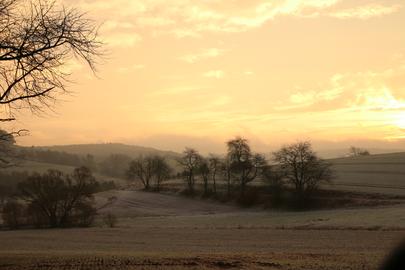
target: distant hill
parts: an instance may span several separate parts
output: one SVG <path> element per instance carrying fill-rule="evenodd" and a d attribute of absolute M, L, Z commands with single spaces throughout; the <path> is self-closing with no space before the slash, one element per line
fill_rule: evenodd
<path fill-rule="evenodd" d="M 326 149 L 318 150 L 316 151 L 319 156 L 325 159 L 340 158 L 348 157 L 347 156 L 349 152 L 349 148 L 336 148 L 334 149 Z M 405 151 L 402 149 L 397 150 L 399 149 L 373 148 L 363 148 L 368 150 L 372 155 L 389 154 L 396 152 Z"/>
<path fill-rule="evenodd" d="M 400 153 L 381 154 L 365 156 L 351 157 L 333 159 L 327 160 L 333 164 L 333 168 L 336 173 L 336 179 L 333 181 L 335 186 L 339 188 L 362 191 L 367 191 L 405 195 L 405 152 L 398 152 Z"/>
<path fill-rule="evenodd" d="M 90 154 L 99 159 L 104 158 L 112 154 L 121 154 L 126 155 L 133 158 L 142 155 L 158 155 L 168 157 L 177 157 L 181 154 L 175 152 L 169 151 L 164 151 L 152 148 L 133 145 L 129 145 L 117 143 L 109 143 L 105 144 L 86 144 L 68 145 L 48 146 L 34 147 L 41 150 L 48 150 L 57 151 L 80 155 L 85 155 Z"/>

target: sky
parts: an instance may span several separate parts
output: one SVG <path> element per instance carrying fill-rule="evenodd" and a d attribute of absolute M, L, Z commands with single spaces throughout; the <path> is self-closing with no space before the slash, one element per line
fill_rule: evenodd
<path fill-rule="evenodd" d="M 321 148 L 348 147 L 352 144 L 367 147 L 383 147 L 391 149 L 405 149 L 405 3 L 401 0 L 209 0 L 65 0 L 64 5 L 84 11 L 100 25 L 100 39 L 105 42 L 105 54 L 95 75 L 80 61 L 72 59 L 66 67 L 73 73 L 68 88 L 73 94 L 62 96 L 53 111 L 40 116 L 34 116 L 27 112 L 21 114 L 13 126 L 30 129 L 30 135 L 17 140 L 21 145 L 44 145 L 119 142 L 179 151 L 186 146 L 195 147 L 204 152 L 219 152 L 224 150 L 224 141 L 238 135 L 247 137 L 258 151 L 263 151 L 301 140 L 310 140 Z"/>

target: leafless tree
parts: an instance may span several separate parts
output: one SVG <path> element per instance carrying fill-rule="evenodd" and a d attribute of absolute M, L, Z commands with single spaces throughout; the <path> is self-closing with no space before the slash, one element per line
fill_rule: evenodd
<path fill-rule="evenodd" d="M 31 0 L 28 5 L 24 6 L 27 2 L 20 0 L 0 0 L 0 103 L 3 112 L 9 112 L 9 117 L 2 117 L 2 121 L 14 120 L 13 109 L 28 108 L 34 111 L 41 111 L 53 103 L 58 93 L 67 91 L 65 85 L 69 74 L 63 69 L 70 58 L 75 57 L 82 59 L 95 71 L 96 58 L 100 53 L 101 44 L 97 39 L 97 28 L 91 20 L 85 18 L 84 14 L 74 9 L 67 9 L 58 5 L 53 1 Z"/>
<path fill-rule="evenodd" d="M 215 193 L 217 192 L 216 183 L 216 177 L 218 172 L 220 168 L 221 159 L 218 157 L 212 154 L 208 157 L 209 168 L 211 173 L 211 177 L 213 185 L 213 192 Z"/>
<path fill-rule="evenodd" d="M 137 158 L 130 162 L 129 167 L 129 168 L 126 173 L 127 175 L 128 180 L 132 181 L 134 180 L 140 180 L 146 190 L 150 189 L 151 183 L 152 178 L 154 174 L 154 161 L 153 157 L 147 156 L 149 157 L 145 157 L 141 156 Z"/>
<path fill-rule="evenodd" d="M 196 173 L 202 158 L 198 151 L 194 149 L 190 148 L 186 148 L 183 152 L 183 156 L 179 159 L 179 163 L 183 166 L 184 174 L 187 185 L 188 191 L 192 193 L 194 192 L 195 180 L 195 175 Z"/>
<path fill-rule="evenodd" d="M 15 137 L 21 136 L 25 134 L 25 130 L 21 130 L 17 132 L 7 132 L 3 130 L 0 129 L 0 169 L 2 169 L 12 167 L 18 165 L 17 158 L 18 158 L 18 154 L 15 148 Z"/>
<path fill-rule="evenodd" d="M 309 195 L 314 190 L 318 188 L 321 183 L 331 181 L 333 177 L 333 172 L 330 164 L 317 157 L 316 153 L 312 149 L 310 142 L 300 142 L 283 147 L 278 151 L 274 153 L 274 159 L 278 164 L 280 171 L 295 188 L 296 192 L 300 195 Z"/>
<path fill-rule="evenodd" d="M 172 171 L 171 167 L 169 165 L 164 157 L 159 156 L 155 156 L 151 159 L 153 160 L 153 164 L 152 169 L 154 179 L 155 177 L 157 191 L 159 191 L 162 183 L 168 179 L 169 178 Z"/>
<path fill-rule="evenodd" d="M 247 184 L 255 179 L 261 171 L 267 164 L 266 160 L 263 155 L 258 154 L 254 154 L 251 150 L 247 140 L 240 137 L 234 139 L 227 142 L 228 151 L 227 155 L 230 162 L 231 170 L 234 175 L 237 175 L 240 185 L 241 195 L 243 195 Z"/>
<path fill-rule="evenodd" d="M 22 109 L 28 109 L 34 113 L 40 113 L 52 107 L 56 101 L 59 94 L 68 92 L 66 86 L 70 74 L 66 68 L 72 58 L 85 61 L 94 72 L 96 68 L 96 59 L 102 54 L 101 50 L 102 44 L 97 38 L 97 26 L 82 13 L 74 8 L 67 9 L 59 5 L 53 0 L 0 0 L 0 123 L 14 121 L 16 112 Z M 14 136 L 19 135 L 25 130 L 21 130 L 15 133 L 9 133 Z"/>
<path fill-rule="evenodd" d="M 351 146 L 349 150 L 349 155 L 353 157 L 362 156 L 369 156 L 370 154 L 370 152 L 366 149 L 359 148 L 354 146 Z"/>
<path fill-rule="evenodd" d="M 73 176 L 64 175 L 61 171 L 51 170 L 41 175 L 35 174 L 25 181 L 19 183 L 18 187 L 21 193 L 21 198 L 27 202 L 31 214 L 35 214 L 37 218 L 41 218 L 47 221 L 49 227 L 57 227 L 75 225 L 89 225 L 95 214 L 95 210 L 92 206 L 93 202 L 93 195 L 96 191 L 96 182 L 89 169 L 83 167 L 75 169 Z"/>
<path fill-rule="evenodd" d="M 201 158 L 200 163 L 199 161 L 198 171 L 201 176 L 203 180 L 204 190 L 204 195 L 208 195 L 209 190 L 208 185 L 210 173 L 210 168 L 208 160 L 204 158 Z"/>
<path fill-rule="evenodd" d="M 232 163 L 229 157 L 227 156 L 222 160 L 220 165 L 221 171 L 225 179 L 227 188 L 227 195 L 229 198 L 231 194 L 232 184 L 232 167 L 231 165 Z"/>

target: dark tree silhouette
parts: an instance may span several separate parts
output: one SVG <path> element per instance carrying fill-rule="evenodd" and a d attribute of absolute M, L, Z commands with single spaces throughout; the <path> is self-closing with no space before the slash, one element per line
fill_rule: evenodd
<path fill-rule="evenodd" d="M 353 157 L 362 156 L 369 156 L 370 154 L 370 152 L 366 149 L 359 148 L 354 146 L 351 146 L 349 150 L 349 155 Z"/>
<path fill-rule="evenodd" d="M 154 167 L 154 159 L 151 157 L 146 157 L 140 156 L 129 163 L 129 167 L 126 173 L 127 177 L 128 180 L 132 181 L 137 180 L 141 181 L 141 182 L 146 190 L 150 189 L 151 182 L 154 172 L 153 165 Z"/>
<path fill-rule="evenodd" d="M 298 142 L 300 143 L 293 144 L 283 147 L 278 151 L 274 153 L 274 160 L 279 164 L 280 171 L 295 188 L 296 192 L 300 195 L 308 195 L 313 191 L 318 188 L 321 183 L 330 181 L 333 177 L 333 173 L 331 169 L 331 165 L 318 157 L 312 149 L 310 142 Z"/>
<path fill-rule="evenodd" d="M 58 5 L 53 1 L 33 0 L 29 1 L 15 0 L 0 0 L 0 101 L 2 116 L 2 121 L 14 120 L 13 109 L 28 108 L 34 112 L 42 111 L 54 102 L 57 94 L 67 91 L 65 85 L 69 74 L 63 69 L 72 57 L 76 57 L 85 61 L 95 71 L 96 58 L 100 55 L 101 44 L 97 39 L 97 28 L 91 20 L 85 18 L 84 14 L 74 9 L 67 9 Z"/>
<path fill-rule="evenodd" d="M 234 139 L 227 142 L 228 151 L 227 156 L 230 162 L 230 168 L 232 173 L 237 176 L 240 186 L 241 195 L 243 195 L 245 191 L 247 184 L 255 179 L 266 165 L 267 163 L 263 155 L 257 154 L 253 154 L 251 150 L 247 140 L 240 137 Z"/>
<path fill-rule="evenodd" d="M 153 160 L 153 164 L 152 168 L 154 179 L 155 177 L 157 191 L 159 191 L 162 183 L 168 179 L 169 178 L 172 171 L 171 167 L 169 165 L 164 157 L 159 156 L 155 156 L 151 159 Z"/>
<path fill-rule="evenodd" d="M 9 159 L 15 154 L 14 146 L 15 140 L 13 135 L 3 130 L 0 130 L 0 169 L 2 168 L 6 168 L 12 166 L 13 166 L 13 162 Z"/>
<path fill-rule="evenodd" d="M 89 169 L 83 167 L 75 169 L 73 176 L 64 175 L 61 171 L 51 170 L 41 175 L 37 173 L 31 176 L 25 181 L 19 183 L 18 187 L 21 193 L 21 198 L 27 202 L 29 211 L 37 220 L 46 220 L 48 226 L 53 227 L 59 227 L 75 225 L 89 225 L 95 214 L 95 210 L 92 206 L 93 202 L 93 195 L 96 191 L 96 182 Z"/>
<path fill-rule="evenodd" d="M 210 173 L 211 171 L 211 177 L 213 185 L 213 192 L 215 193 L 217 192 L 216 181 L 216 177 L 219 170 L 220 170 L 221 160 L 220 158 L 212 154 L 211 154 L 208 159 L 209 167 Z"/>
<path fill-rule="evenodd" d="M 210 173 L 210 168 L 208 160 L 201 158 L 200 162 L 198 166 L 198 171 L 201 176 L 203 180 L 204 191 L 204 195 L 207 195 L 209 191 L 208 189 L 208 185 Z"/>
<path fill-rule="evenodd" d="M 223 176 L 225 178 L 227 190 L 227 194 L 228 198 L 229 198 L 231 194 L 232 184 L 232 170 L 231 161 L 229 157 L 227 156 L 221 161 L 220 165 L 220 169 Z"/>
<path fill-rule="evenodd" d="M 188 191 L 192 193 L 194 192 L 195 180 L 195 175 L 198 169 L 200 162 L 202 158 L 200 154 L 199 154 L 197 150 L 191 148 L 187 148 L 183 151 L 183 155 L 180 160 L 179 158 L 179 162 L 183 167 L 183 171 L 187 185 Z"/>

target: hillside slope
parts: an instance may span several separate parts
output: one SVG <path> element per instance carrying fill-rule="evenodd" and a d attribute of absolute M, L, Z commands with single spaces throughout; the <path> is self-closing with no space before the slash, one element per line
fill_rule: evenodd
<path fill-rule="evenodd" d="M 126 155 L 132 157 L 136 157 L 142 155 L 151 155 L 151 154 L 164 156 L 171 157 L 176 157 L 180 154 L 170 151 L 165 151 L 152 148 L 133 145 L 129 145 L 117 143 L 108 143 L 106 144 L 87 144 L 67 145 L 51 146 L 47 146 L 35 147 L 38 149 L 58 151 L 63 152 L 80 155 L 85 155 L 90 154 L 98 158 L 104 158 L 112 154 L 121 154 Z"/>
<path fill-rule="evenodd" d="M 366 156 L 342 158 L 330 160 L 336 173 L 336 177 L 334 181 L 334 186 L 340 189 L 358 190 L 363 191 L 388 193 L 392 194 L 405 195 L 405 153 L 399 153 L 383 154 Z"/>

